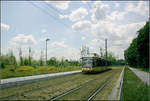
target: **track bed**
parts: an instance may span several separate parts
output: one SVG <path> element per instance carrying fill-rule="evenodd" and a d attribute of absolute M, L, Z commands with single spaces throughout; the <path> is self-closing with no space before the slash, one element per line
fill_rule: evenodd
<path fill-rule="evenodd" d="M 109 80 L 108 84 L 103 88 L 102 92 L 107 93 L 108 96 L 110 91 L 111 92 L 112 89 L 107 92 L 105 91 L 105 87 L 114 80 L 115 82 L 114 78 L 118 78 L 117 77 L 121 71 L 120 69 L 113 69 L 102 73 L 92 74 L 83 74 L 81 73 L 63 77 L 53 79 L 39 82 L 38 83 L 34 83 L 21 86 L 12 87 L 3 89 L 1 92 L 1 99 L 21 100 L 54 100 L 52 99 L 61 100 L 86 100 L 90 98 L 94 92 L 95 92 Z M 101 95 L 99 91 L 92 99 L 98 99 L 103 95 Z M 71 92 L 67 94 L 66 94 L 67 92 Z M 114 85 L 109 85 L 112 86 Z"/>

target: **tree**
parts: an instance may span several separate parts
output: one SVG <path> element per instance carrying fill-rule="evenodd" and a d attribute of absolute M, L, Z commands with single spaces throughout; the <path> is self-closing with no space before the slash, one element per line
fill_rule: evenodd
<path fill-rule="evenodd" d="M 40 66 L 43 66 L 43 51 L 41 50 L 40 62 Z"/>
<path fill-rule="evenodd" d="M 17 63 L 15 56 L 14 57 L 13 52 L 12 49 L 10 53 L 9 60 L 11 65 L 16 65 Z"/>
<path fill-rule="evenodd" d="M 114 54 L 110 51 L 108 51 L 108 54 L 107 59 L 112 62 L 112 65 L 115 65 L 116 64 L 116 60 L 117 60 Z M 104 54 L 104 56 L 105 56 L 105 55 Z"/>
<path fill-rule="evenodd" d="M 31 48 L 29 46 L 29 60 L 28 64 L 31 65 Z"/>
<path fill-rule="evenodd" d="M 104 54 L 102 48 L 100 48 L 100 55 L 103 59 L 104 58 Z"/>
<path fill-rule="evenodd" d="M 57 64 L 57 61 L 55 57 L 51 57 L 48 61 L 48 65 L 52 65 L 53 66 Z"/>
<path fill-rule="evenodd" d="M 22 52 L 21 47 L 19 50 L 20 62 L 21 67 L 23 65 L 23 61 Z"/>
<path fill-rule="evenodd" d="M 147 22 L 145 26 L 138 31 L 137 44 L 137 50 L 138 54 L 137 58 L 138 62 L 138 66 L 144 66 L 142 67 L 148 68 L 149 66 L 149 55 L 148 57 L 149 51 L 149 22 Z"/>
<path fill-rule="evenodd" d="M 24 64 L 25 66 L 29 65 L 29 62 L 27 58 L 24 58 Z"/>
<path fill-rule="evenodd" d="M 1 58 L 1 63 L 0 61 L 1 65 L 1 68 L 5 68 L 5 65 L 9 65 L 10 64 L 9 57 L 8 55 L 2 55 Z"/>
<path fill-rule="evenodd" d="M 135 38 L 132 42 L 127 50 L 126 49 L 124 53 L 126 62 L 131 66 L 136 67 L 137 65 L 138 60 L 137 59 L 137 53 L 138 55 L 137 50 L 137 38 Z"/>
<path fill-rule="evenodd" d="M 138 31 L 138 36 L 134 39 L 130 45 L 124 52 L 125 59 L 126 63 L 127 63 L 131 66 L 136 67 L 143 67 L 148 68 L 149 66 L 149 54 L 148 56 L 149 52 L 149 22 L 146 22 L 146 25 Z"/>

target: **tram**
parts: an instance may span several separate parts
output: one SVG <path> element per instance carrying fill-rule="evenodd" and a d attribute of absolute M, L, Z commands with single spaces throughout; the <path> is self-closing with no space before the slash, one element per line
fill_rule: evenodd
<path fill-rule="evenodd" d="M 101 72 L 109 69 L 108 66 L 111 65 L 111 62 L 98 56 L 98 54 L 94 53 L 92 55 L 88 55 L 81 58 L 82 60 L 82 72 L 87 73 L 97 72 Z"/>

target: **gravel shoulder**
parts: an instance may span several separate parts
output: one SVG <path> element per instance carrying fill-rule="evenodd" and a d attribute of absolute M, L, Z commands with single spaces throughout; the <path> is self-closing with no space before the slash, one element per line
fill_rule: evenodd
<path fill-rule="evenodd" d="M 148 85 L 150 85 L 149 81 L 150 75 L 150 73 L 149 73 L 142 71 L 139 70 L 134 68 L 129 67 L 129 69 L 131 69 L 142 81 Z"/>

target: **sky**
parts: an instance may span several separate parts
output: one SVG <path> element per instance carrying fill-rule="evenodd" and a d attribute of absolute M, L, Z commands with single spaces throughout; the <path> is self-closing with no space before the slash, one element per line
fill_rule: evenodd
<path fill-rule="evenodd" d="M 27 58 L 29 47 L 31 47 L 32 57 L 35 59 L 39 59 L 41 55 L 41 51 L 45 57 L 46 38 L 50 39 L 47 43 L 48 59 L 55 56 L 58 60 L 63 58 L 71 60 L 79 60 L 81 56 L 80 53 L 81 47 L 85 45 L 89 47 L 90 52 L 100 53 L 98 48 L 102 48 L 103 52 L 105 48 L 105 39 L 109 40 L 108 41 L 108 51 L 111 51 L 116 57 L 120 59 L 124 59 L 124 50 L 128 48 L 133 39 L 137 36 L 137 31 L 144 26 L 146 22 L 149 18 L 149 1 L 1 1 L 1 54 L 8 54 L 12 50 L 14 54 L 18 59 L 19 55 L 19 49 L 21 48 L 23 56 Z"/>

